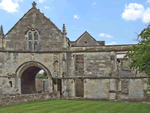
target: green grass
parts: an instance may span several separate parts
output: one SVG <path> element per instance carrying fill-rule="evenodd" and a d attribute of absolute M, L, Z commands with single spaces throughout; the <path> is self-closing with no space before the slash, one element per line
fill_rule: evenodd
<path fill-rule="evenodd" d="M 67 100 L 47 100 L 49 101 L 34 102 L 17 105 L 8 106 L 0 108 L 0 113 L 150 113 L 150 104 L 138 103 L 130 103 L 112 102 L 94 101 L 85 101 Z"/>

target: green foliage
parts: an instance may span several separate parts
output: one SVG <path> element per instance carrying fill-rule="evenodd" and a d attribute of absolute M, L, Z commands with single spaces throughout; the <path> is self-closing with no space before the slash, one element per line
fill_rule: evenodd
<path fill-rule="evenodd" d="M 40 90 L 36 93 L 42 93 L 42 90 Z"/>
<path fill-rule="evenodd" d="M 47 79 L 49 77 L 44 75 L 45 74 L 41 74 L 37 73 L 36 78 L 40 78 Z"/>
<path fill-rule="evenodd" d="M 141 38 L 141 39 L 138 44 L 139 45 L 135 45 L 130 48 L 125 57 L 129 57 L 131 60 L 130 69 L 132 68 L 138 70 L 140 74 L 141 73 L 145 73 L 145 74 L 150 77 L 150 25 L 146 28 L 148 29 L 144 29 L 141 33 L 140 35 L 139 33 L 137 40 L 140 36 Z M 149 78 L 149 82 L 150 84 L 150 80 Z"/>
<path fill-rule="evenodd" d="M 54 84 L 57 84 L 58 80 L 59 79 L 55 78 L 53 80 Z"/>

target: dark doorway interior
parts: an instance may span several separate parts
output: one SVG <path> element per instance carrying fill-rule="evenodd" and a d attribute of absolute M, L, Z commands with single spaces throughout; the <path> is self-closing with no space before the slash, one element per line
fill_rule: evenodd
<path fill-rule="evenodd" d="M 45 92 L 45 81 L 43 81 L 43 92 Z"/>
<path fill-rule="evenodd" d="M 21 77 L 21 93 L 23 94 L 27 94 L 36 93 L 37 91 L 36 92 L 35 79 L 36 75 L 41 69 L 41 68 L 34 66 L 30 66 L 32 67 L 27 68 L 23 73 Z"/>
<path fill-rule="evenodd" d="M 57 88 L 60 93 L 61 96 L 62 94 L 62 88 L 61 79 L 58 79 L 57 86 Z"/>
<path fill-rule="evenodd" d="M 84 97 L 84 88 L 83 79 L 76 79 L 75 82 L 76 96 L 77 97 Z"/>

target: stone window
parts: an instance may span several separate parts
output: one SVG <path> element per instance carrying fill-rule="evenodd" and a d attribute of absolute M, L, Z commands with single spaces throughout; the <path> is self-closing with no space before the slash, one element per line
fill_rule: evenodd
<path fill-rule="evenodd" d="M 36 31 L 34 35 L 34 40 L 38 40 L 38 33 Z"/>
<path fill-rule="evenodd" d="M 38 51 L 39 49 L 39 36 L 40 36 L 38 32 L 36 30 L 32 29 L 33 30 L 29 30 L 27 34 L 28 34 L 27 37 L 28 35 L 27 40 L 27 47 L 29 51 Z"/>
<path fill-rule="evenodd" d="M 28 35 L 30 41 L 31 39 L 32 41 L 32 34 L 33 33 L 29 32 L 29 37 Z"/>
<path fill-rule="evenodd" d="M 36 41 L 34 44 L 34 50 L 37 51 L 38 49 L 38 43 Z"/>
<path fill-rule="evenodd" d="M 32 51 L 32 42 L 29 41 L 29 50 Z"/>
<path fill-rule="evenodd" d="M 76 55 L 75 63 L 75 67 L 76 71 L 81 72 L 85 71 L 84 70 L 84 55 Z"/>

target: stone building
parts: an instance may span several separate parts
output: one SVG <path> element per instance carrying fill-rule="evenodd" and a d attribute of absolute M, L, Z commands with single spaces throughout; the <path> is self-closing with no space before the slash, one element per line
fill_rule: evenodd
<path fill-rule="evenodd" d="M 32 7 L 5 35 L 3 32 L 3 28 L 1 25 L 0 36 L 0 87 L 1 91 L 5 94 L 23 94 L 36 93 L 37 91 L 35 85 L 35 77 L 38 72 L 43 69 L 49 78 L 45 81 L 41 79 L 41 84 L 45 84 L 45 88 L 44 90 L 48 92 L 59 91 L 62 96 L 69 98 L 74 98 L 79 97 L 97 99 L 138 99 L 145 98 L 145 93 L 147 90 L 147 84 L 144 82 L 148 79 L 144 74 L 140 74 L 136 71 L 130 70 L 128 65 L 130 61 L 128 58 L 116 58 L 117 54 L 125 54 L 132 45 L 105 45 L 105 41 L 97 41 L 86 31 L 75 41 L 70 41 L 67 36 L 65 25 L 64 23 L 62 31 L 48 18 L 36 8 L 36 3 L 32 2 Z M 58 81 L 55 85 L 54 81 L 57 77 Z"/>

